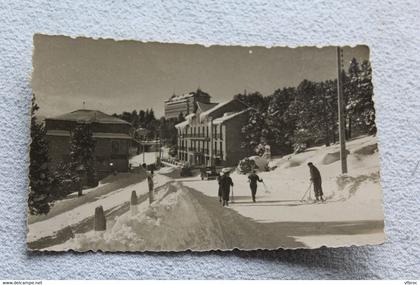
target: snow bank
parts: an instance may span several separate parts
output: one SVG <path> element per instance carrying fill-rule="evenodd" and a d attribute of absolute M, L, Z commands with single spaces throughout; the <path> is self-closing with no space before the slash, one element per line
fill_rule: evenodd
<path fill-rule="evenodd" d="M 152 205 L 148 206 L 147 203 L 142 203 L 138 215 L 132 216 L 128 213 L 118 218 L 111 229 L 102 234 L 99 234 L 93 231 L 86 234 L 78 235 L 62 247 L 76 249 L 81 251 L 88 250 L 120 251 L 169 250 L 181 250 L 198 248 L 199 249 L 205 246 L 212 248 L 222 246 L 221 240 L 214 236 L 214 226 L 209 216 L 205 211 L 188 191 L 181 190 L 179 184 L 175 184 L 166 186 L 165 191 L 161 191 L 161 196 Z"/>
<path fill-rule="evenodd" d="M 246 249 L 253 249 L 261 247 L 276 248 L 292 244 L 294 240 L 284 235 L 281 229 L 276 231 L 277 235 L 267 234 L 266 230 L 262 230 L 260 225 L 238 214 L 230 209 L 221 207 L 218 202 L 211 198 L 184 187 L 181 183 L 174 182 L 167 185 L 165 190 L 160 190 L 158 199 L 149 206 L 147 203 L 142 203 L 138 213 L 132 216 L 128 213 L 117 218 L 112 227 L 101 233 L 91 231 L 85 234 L 79 234 L 64 244 L 51 247 L 47 250 L 63 250 L 72 249 L 80 251 L 92 250 L 115 251 L 180 251 L 189 249 L 196 250 L 229 249 L 236 247 Z"/>
<path fill-rule="evenodd" d="M 89 217 L 93 216 L 95 208 L 101 205 L 105 211 L 111 209 L 129 201 L 132 191 L 136 191 L 137 195 L 145 194 L 148 193 L 148 188 L 147 181 L 142 181 L 116 190 L 98 197 L 94 200 L 90 202 L 82 204 L 74 208 L 52 217 L 51 218 L 34 223 L 28 225 L 27 241 L 30 242 L 35 241 L 43 237 L 52 236 L 61 229 L 78 223 Z M 154 179 L 155 181 L 155 187 L 162 186 L 170 180 L 168 177 L 156 174 Z"/>
<path fill-rule="evenodd" d="M 137 167 L 142 165 L 143 163 L 149 164 L 153 164 L 156 163 L 158 155 L 158 152 L 145 152 L 144 154 L 142 153 L 138 155 L 132 156 L 134 157 L 130 158 L 129 162 L 133 167 Z M 143 155 L 144 157 L 144 162 L 143 161 Z"/>

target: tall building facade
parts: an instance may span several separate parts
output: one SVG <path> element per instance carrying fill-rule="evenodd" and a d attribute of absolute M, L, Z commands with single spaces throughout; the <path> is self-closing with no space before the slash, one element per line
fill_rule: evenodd
<path fill-rule="evenodd" d="M 164 106 L 165 118 L 168 119 L 174 118 L 178 118 L 181 113 L 184 117 L 189 114 L 195 112 L 195 108 L 197 101 L 206 104 L 210 104 L 210 95 L 198 89 L 196 92 L 191 92 L 186 94 L 178 95 L 172 95 L 169 99 L 164 102 Z"/>
<path fill-rule="evenodd" d="M 234 99 L 229 101 L 212 106 L 208 104 L 197 103 L 196 112 L 192 113 L 187 116 L 185 121 L 176 125 L 178 132 L 178 159 L 183 162 L 187 162 L 191 165 L 196 166 L 200 165 L 231 166 L 237 165 L 240 160 L 250 155 L 248 151 L 240 147 L 240 145 L 244 138 L 240 128 L 248 121 L 250 108 L 240 101 Z"/>

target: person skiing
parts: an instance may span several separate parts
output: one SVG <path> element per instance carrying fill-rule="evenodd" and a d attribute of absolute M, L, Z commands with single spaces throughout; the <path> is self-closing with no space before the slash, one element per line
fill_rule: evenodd
<path fill-rule="evenodd" d="M 254 203 L 256 202 L 256 198 L 255 198 L 257 190 L 257 182 L 263 182 L 263 180 L 257 175 L 255 170 L 252 170 L 252 172 L 248 177 L 248 179 L 250 186 L 252 197 L 252 199 Z"/>
<path fill-rule="evenodd" d="M 220 179 L 220 186 L 222 191 L 223 206 L 229 206 L 230 187 L 233 186 L 233 182 L 229 175 L 229 171 L 225 170 L 224 172 L 223 170 L 223 174 Z"/>
<path fill-rule="evenodd" d="M 307 164 L 310 170 L 310 174 L 311 178 L 310 179 L 312 182 L 314 186 L 314 190 L 316 201 L 320 201 L 318 200 L 324 201 L 322 187 L 322 180 L 320 172 L 313 164 L 314 163 L 310 162 Z"/>

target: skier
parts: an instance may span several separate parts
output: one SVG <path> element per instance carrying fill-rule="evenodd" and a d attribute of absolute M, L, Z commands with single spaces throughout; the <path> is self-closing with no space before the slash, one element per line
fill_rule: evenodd
<path fill-rule="evenodd" d="M 229 206 L 230 187 L 233 186 L 233 182 L 229 175 L 229 171 L 225 171 L 227 170 L 223 171 L 223 174 L 220 179 L 220 186 L 222 191 L 223 206 Z"/>
<path fill-rule="evenodd" d="M 310 174 L 311 178 L 310 179 L 312 182 L 314 186 L 314 191 L 316 199 L 316 201 L 319 201 L 321 198 L 321 201 L 324 201 L 322 187 L 322 182 L 321 175 L 318 169 L 314 166 L 312 162 L 310 162 L 307 164 L 310 170 Z"/>
<path fill-rule="evenodd" d="M 256 202 L 256 198 L 255 198 L 257 190 L 257 182 L 263 182 L 263 180 L 257 175 L 255 170 L 252 170 L 252 172 L 248 177 L 248 182 L 250 183 L 250 187 L 252 196 L 252 199 L 254 203 Z"/>

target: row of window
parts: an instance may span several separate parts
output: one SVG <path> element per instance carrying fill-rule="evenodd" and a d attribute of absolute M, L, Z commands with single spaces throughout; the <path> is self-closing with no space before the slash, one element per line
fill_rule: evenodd
<path fill-rule="evenodd" d="M 207 140 L 207 142 L 197 141 L 190 141 L 189 145 L 183 141 L 181 141 L 181 145 L 179 146 L 179 150 L 182 151 L 203 152 L 201 153 L 209 154 L 209 150 L 210 144 Z M 223 150 L 223 142 L 214 142 L 213 148 L 213 152 L 218 155 L 221 155 Z"/>
<path fill-rule="evenodd" d="M 180 136 L 189 137 L 209 137 L 209 128 L 207 125 L 206 127 L 202 126 L 195 126 L 191 127 L 187 126 L 184 130 L 180 130 L 179 133 Z M 216 125 L 214 126 L 213 127 L 213 137 L 222 139 L 222 125 Z"/>

